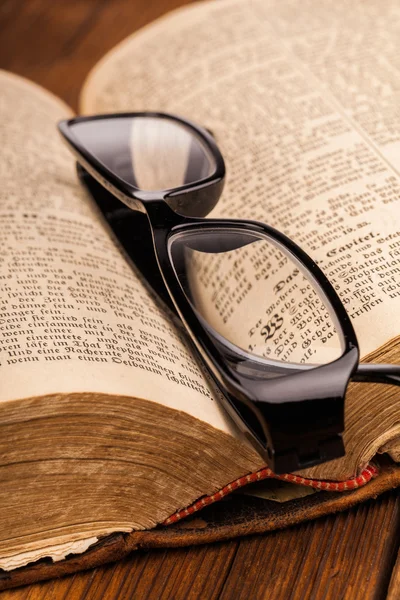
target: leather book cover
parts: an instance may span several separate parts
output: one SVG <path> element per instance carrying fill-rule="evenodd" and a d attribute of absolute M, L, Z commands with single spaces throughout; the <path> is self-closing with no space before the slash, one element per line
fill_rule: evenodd
<path fill-rule="evenodd" d="M 170 525 L 161 525 L 151 530 L 112 534 L 102 539 L 81 555 L 71 555 L 62 561 L 53 563 L 49 558 L 8 572 L 0 570 L 0 590 L 6 589 L 71 574 L 122 559 L 134 550 L 156 548 L 181 547 L 227 540 L 235 537 L 252 535 L 280 529 L 353 507 L 357 504 L 373 498 L 400 485 L 400 466 L 383 459 L 379 467 L 379 474 L 365 485 L 352 491 L 334 492 L 321 491 L 310 496 L 281 503 L 244 495 L 229 495 L 214 503 Z"/>

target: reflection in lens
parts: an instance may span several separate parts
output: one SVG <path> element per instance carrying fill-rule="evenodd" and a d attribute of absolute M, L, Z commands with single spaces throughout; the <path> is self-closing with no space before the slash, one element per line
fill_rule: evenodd
<path fill-rule="evenodd" d="M 240 232 L 236 230 L 221 229 L 177 234 L 170 240 L 170 256 L 179 281 L 192 306 L 212 330 L 245 352 L 261 358 L 293 364 L 326 364 L 340 357 L 343 352 L 343 340 L 335 326 L 335 318 L 329 302 L 315 280 L 292 254 L 272 239 L 263 234 Z"/>
<path fill-rule="evenodd" d="M 85 121 L 78 121 L 71 125 L 74 134 L 81 144 L 106 167 L 123 180 L 139 189 L 147 191 L 166 190 L 203 180 L 215 173 L 216 165 L 206 144 L 192 129 L 171 118 L 152 116 L 137 116 L 133 117 L 104 118 Z"/>

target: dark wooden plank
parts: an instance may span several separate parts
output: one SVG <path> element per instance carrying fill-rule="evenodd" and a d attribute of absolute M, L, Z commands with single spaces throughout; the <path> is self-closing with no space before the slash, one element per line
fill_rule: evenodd
<path fill-rule="evenodd" d="M 388 591 L 387 600 L 398 600 L 400 597 L 400 551 L 399 549 L 397 556 L 396 562 L 392 571 L 391 578 Z"/>
<path fill-rule="evenodd" d="M 262 599 L 275 600 L 303 599 L 310 598 L 332 600 L 342 599 L 361 600 L 384 598 L 389 582 L 391 572 L 397 549 L 400 530 L 400 513 L 397 493 L 393 492 L 376 501 L 370 501 L 353 510 L 306 524 L 301 526 L 254 539 L 242 540 L 220 600 Z"/>
<path fill-rule="evenodd" d="M 24 4 L 25 0 L 3 0 L 0 5 L 0 33 L 4 32 L 9 24 L 12 24 L 16 19 L 20 11 Z"/>
<path fill-rule="evenodd" d="M 33 585 L 18 589 L 2 592 L 1 600 L 92 600 L 136 598 L 142 600 L 152 600 L 156 598 L 162 600 L 179 600 L 202 599 L 213 600 L 218 598 L 235 556 L 239 541 L 233 541 L 220 544 L 183 549 L 161 550 L 134 553 L 130 558 L 121 562 L 62 579 Z"/>
<path fill-rule="evenodd" d="M 99 0 L 71 0 L 67 3 L 50 3 L 45 0 L 31 0 L 21 4 L 17 13 L 0 13 L 1 43 L 1 66 L 20 73 L 36 73 L 37 69 L 54 66 L 74 39 L 85 23 L 89 26 Z M 3 19 L 7 14 L 9 18 L 4 24 Z"/>

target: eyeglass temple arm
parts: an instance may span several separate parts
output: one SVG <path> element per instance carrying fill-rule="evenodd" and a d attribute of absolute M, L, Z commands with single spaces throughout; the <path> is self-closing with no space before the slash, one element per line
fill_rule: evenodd
<path fill-rule="evenodd" d="M 78 177 L 88 190 L 112 230 L 132 262 L 131 267 L 139 271 L 145 282 L 161 301 L 166 305 L 173 315 L 176 315 L 176 311 L 164 283 L 157 264 L 151 232 L 147 216 L 142 213 L 132 210 L 123 204 L 99 183 L 77 162 L 76 166 Z M 179 325 L 181 320 L 176 320 Z"/>
<path fill-rule="evenodd" d="M 369 364 L 365 363 L 363 364 L 359 364 L 355 373 L 352 377 L 353 382 L 354 381 L 390 384 L 400 386 L 400 366 L 388 364 Z"/>

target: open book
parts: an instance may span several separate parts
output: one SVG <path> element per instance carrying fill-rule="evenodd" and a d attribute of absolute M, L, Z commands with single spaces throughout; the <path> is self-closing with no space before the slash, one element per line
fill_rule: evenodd
<path fill-rule="evenodd" d="M 3 71 L 0 76 L 1 187 L 0 324 L 0 468 L 0 568 L 11 569 L 48 555 L 55 559 L 83 551 L 107 534 L 152 528 L 203 497 L 220 498 L 232 481 L 251 482 L 265 465 L 253 448 L 241 437 L 219 404 L 214 389 L 189 349 L 185 339 L 134 272 L 111 237 L 99 213 L 77 179 L 73 160 L 56 132 L 56 123 L 72 113 L 61 101 L 35 85 Z M 390 3 L 314 4 L 293 11 L 292 0 L 223 0 L 182 9 L 137 33 L 105 57 L 89 76 L 82 94 L 83 113 L 151 110 L 178 113 L 213 131 L 227 163 L 227 185 L 212 216 L 243 217 L 267 222 L 290 236 L 316 260 L 338 291 L 355 325 L 364 361 L 395 362 L 399 358 L 400 266 L 400 218 L 397 206 L 400 190 L 400 131 L 397 92 L 399 69 L 396 31 L 389 26 L 398 8 Z M 350 490 L 376 453 L 388 452 L 395 461 L 400 457 L 400 407 L 397 388 L 380 385 L 351 384 L 346 399 L 345 457 L 297 474 L 323 489 Z M 235 294 L 225 299 L 233 314 Z"/>

